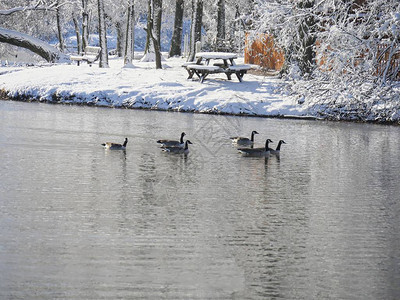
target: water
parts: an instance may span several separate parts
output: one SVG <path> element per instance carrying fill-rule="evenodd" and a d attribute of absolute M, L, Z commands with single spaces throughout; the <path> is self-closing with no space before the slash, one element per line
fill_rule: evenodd
<path fill-rule="evenodd" d="M 400 127 L 359 124 L 252 118 L 67 106 L 0 101 L 0 299 L 400 299 L 400 226 L 399 209 Z M 257 130 L 256 145 L 263 145 L 266 138 L 271 138 L 276 144 L 282 137 L 286 142 L 279 158 L 246 158 L 239 155 L 228 139 L 231 135 L 249 135 L 252 130 Z M 161 138 L 178 138 L 182 130 L 193 143 L 189 156 L 167 154 L 160 151 L 155 141 Z M 126 136 L 129 140 L 127 151 L 106 151 L 99 145 L 106 141 L 122 142 Z"/>

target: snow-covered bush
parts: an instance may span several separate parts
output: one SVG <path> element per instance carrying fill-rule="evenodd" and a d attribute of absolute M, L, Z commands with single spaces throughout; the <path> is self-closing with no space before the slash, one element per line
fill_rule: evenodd
<path fill-rule="evenodd" d="M 309 0 L 258 0 L 253 27 L 255 33 L 266 32 L 274 35 L 278 46 L 285 50 L 285 75 L 291 84 L 289 85 L 292 93 L 301 96 L 312 109 L 318 109 L 322 115 L 334 114 L 336 118 L 369 120 L 369 111 L 386 111 L 382 119 L 389 120 L 398 115 L 397 110 L 400 102 L 398 89 L 400 54 L 400 2 L 396 0 L 368 0 L 346 1 L 327 0 L 323 1 Z M 304 80 L 299 80 L 299 72 L 293 72 L 299 68 Z M 388 110 L 395 113 L 388 114 Z"/>

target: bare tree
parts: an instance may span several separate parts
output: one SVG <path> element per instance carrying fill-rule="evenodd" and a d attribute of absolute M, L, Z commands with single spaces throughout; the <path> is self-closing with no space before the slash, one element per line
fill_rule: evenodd
<path fill-rule="evenodd" d="M 154 26 L 153 31 L 155 36 L 158 43 L 158 46 L 161 50 L 161 31 L 162 15 L 162 11 L 163 1 L 161 0 L 152 0 L 153 2 L 153 14 L 154 18 L 153 23 Z"/>
<path fill-rule="evenodd" d="M 60 51 L 64 52 L 64 39 L 62 33 L 61 16 L 62 16 L 61 9 L 61 4 L 60 0 L 57 0 L 56 4 L 56 11 L 57 29 L 59 41 L 59 47 Z"/>
<path fill-rule="evenodd" d="M 119 20 L 114 23 L 117 34 L 116 51 L 117 56 L 120 57 L 124 57 L 125 55 L 126 37 L 127 22 L 131 20 L 128 20 L 129 12 L 128 12 L 126 17 L 125 22 Z M 129 10 L 129 6 L 128 4 L 128 8 Z"/>
<path fill-rule="evenodd" d="M 217 51 L 221 51 L 225 49 L 225 44 L 224 46 L 226 36 L 225 15 L 225 0 L 218 0 L 217 8 L 217 26 L 216 45 L 215 44 L 216 48 Z"/>
<path fill-rule="evenodd" d="M 156 65 L 156 69 L 162 69 L 161 56 L 160 41 L 160 37 L 156 37 L 161 35 L 157 33 L 159 31 L 155 27 L 154 21 L 155 13 L 155 9 L 157 6 L 157 10 L 161 10 L 162 4 L 162 0 L 148 0 L 148 10 L 147 27 L 146 29 L 147 35 L 145 53 L 145 55 L 150 55 L 152 50 L 154 50 L 155 59 Z M 160 23 L 159 25 L 161 25 L 161 21 Z"/>
<path fill-rule="evenodd" d="M 184 0 L 176 0 L 175 17 L 173 34 L 169 54 L 170 57 L 175 56 L 180 56 L 181 54 L 182 31 L 183 27 L 183 22 L 184 4 Z"/>
<path fill-rule="evenodd" d="M 0 28 L 0 42 L 1 42 L 28 49 L 40 56 L 49 62 L 55 62 L 66 57 L 60 51 L 43 41 L 28 34 L 17 31 L 4 28 Z M 60 7 L 60 3 L 58 1 L 53 1 L 46 4 L 41 1 L 34 5 L 20 6 L 0 10 L 0 16 L 12 18 L 14 14 L 24 13 L 27 14 L 31 12 L 50 12 L 54 17 L 54 12 L 56 12 L 57 23 L 60 41 L 60 45 L 63 45 L 63 41 L 61 31 L 61 22 L 57 15 L 57 11 Z M 18 15 L 14 20 L 18 25 L 23 23 L 19 20 L 25 20 L 25 18 L 20 18 Z M 9 20 L 5 20 L 4 24 L 8 25 Z M 24 27 L 31 27 L 29 23 Z"/>
<path fill-rule="evenodd" d="M 97 0 L 98 7 L 99 29 L 99 41 L 101 49 L 100 54 L 99 68 L 107 68 L 109 67 L 108 60 L 107 39 L 106 24 L 104 10 L 104 0 Z"/>
<path fill-rule="evenodd" d="M 190 52 L 188 57 L 188 61 L 193 61 L 195 57 L 195 46 L 197 41 L 201 41 L 201 30 L 202 26 L 203 8 L 203 0 L 193 0 L 192 5 L 193 10 L 192 17 L 191 29 L 190 46 Z"/>
<path fill-rule="evenodd" d="M 82 49 L 86 49 L 84 48 L 89 45 L 89 17 L 88 0 L 82 0 Z"/>
<path fill-rule="evenodd" d="M 80 32 L 79 23 L 77 18 L 76 15 L 73 14 L 72 19 L 74 24 L 74 28 L 76 36 L 77 42 L 77 51 L 79 55 L 82 51 L 82 47 L 81 36 Z"/>
<path fill-rule="evenodd" d="M 127 15 L 125 41 L 125 50 L 124 61 L 125 65 L 130 64 L 131 64 L 134 57 L 134 0 L 129 0 L 128 10 Z"/>

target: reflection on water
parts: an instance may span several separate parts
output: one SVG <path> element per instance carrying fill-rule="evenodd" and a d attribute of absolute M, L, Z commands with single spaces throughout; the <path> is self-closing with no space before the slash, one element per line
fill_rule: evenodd
<path fill-rule="evenodd" d="M 398 172 L 400 165 L 400 128 L 392 126 L 248 118 L 33 104 L 0 101 L 0 299 L 51 299 L 55 298 L 78 299 L 159 299 L 400 299 L 400 241 Z M 248 136 L 252 130 L 257 130 L 256 145 L 262 147 L 266 138 L 286 140 L 281 155 L 264 158 L 240 157 L 228 138 L 237 134 Z M 178 138 L 182 130 L 193 143 L 188 156 L 163 153 L 155 141 L 161 138 Z M 130 138 L 126 151 L 104 150 L 100 144 L 106 140 L 122 141 L 124 137 Z"/>

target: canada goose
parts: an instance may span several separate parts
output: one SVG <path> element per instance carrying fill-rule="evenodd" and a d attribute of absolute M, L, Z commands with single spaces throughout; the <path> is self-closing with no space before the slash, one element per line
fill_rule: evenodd
<path fill-rule="evenodd" d="M 184 148 L 177 146 L 167 147 L 163 147 L 162 151 L 171 153 L 184 154 L 188 154 L 189 152 L 188 144 L 193 144 L 188 140 L 187 139 L 184 145 Z"/>
<path fill-rule="evenodd" d="M 278 144 L 275 150 L 274 149 L 270 149 L 270 153 L 272 154 L 279 155 L 280 153 L 280 149 L 282 144 L 286 144 L 284 140 L 280 140 L 278 143 Z"/>
<path fill-rule="evenodd" d="M 267 156 L 270 154 L 271 148 L 269 148 L 269 143 L 272 143 L 273 141 L 269 139 L 267 139 L 265 145 L 265 147 L 259 148 L 239 148 L 238 151 L 244 156 Z"/>
<path fill-rule="evenodd" d="M 128 144 L 128 140 L 126 137 L 125 140 L 123 144 L 122 145 L 117 143 L 107 142 L 100 145 L 104 146 L 106 149 L 115 150 L 125 150 L 126 148 L 127 142 Z"/>
<path fill-rule="evenodd" d="M 161 147 L 178 147 L 183 148 L 185 145 L 183 138 L 186 134 L 183 131 L 181 134 L 180 141 L 172 140 L 162 139 L 164 140 L 159 140 L 156 142 L 161 144 Z"/>
<path fill-rule="evenodd" d="M 244 137 L 231 137 L 232 142 L 238 145 L 244 146 L 249 145 L 253 145 L 254 141 L 254 135 L 259 133 L 256 131 L 252 131 L 251 135 L 251 139 Z"/>

